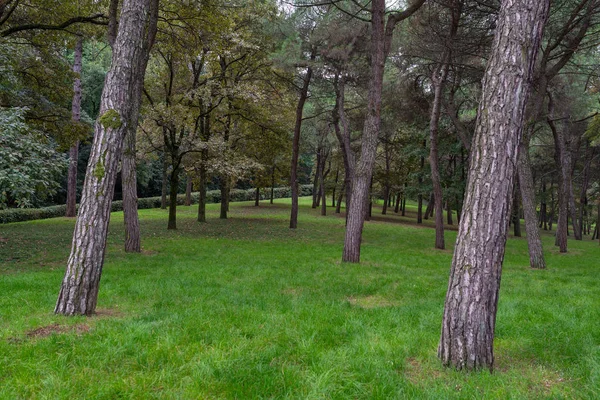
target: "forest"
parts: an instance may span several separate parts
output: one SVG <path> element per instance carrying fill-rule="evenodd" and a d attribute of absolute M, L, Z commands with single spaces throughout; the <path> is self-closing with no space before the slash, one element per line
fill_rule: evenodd
<path fill-rule="evenodd" d="M 600 0 L 79 0 L 65 3 L 47 0 L 0 0 L 0 272 L 4 294 L 0 306 L 0 351 L 6 365 L 0 397 L 171 398 L 592 398 L 600 396 L 600 311 L 597 266 L 600 245 Z M 85 369 L 98 378 L 109 376 L 106 387 L 85 384 Z M 134 368 L 111 369 L 109 355 Z M 72 350 L 57 358 L 62 343 Z M 49 365 L 35 361 L 37 352 Z M 548 339 L 558 345 L 546 350 Z"/>

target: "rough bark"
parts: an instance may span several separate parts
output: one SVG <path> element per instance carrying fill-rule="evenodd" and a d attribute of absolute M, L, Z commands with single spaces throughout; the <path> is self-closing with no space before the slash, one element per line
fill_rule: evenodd
<path fill-rule="evenodd" d="M 76 123 L 80 122 L 82 93 L 81 80 L 81 76 L 83 48 L 83 39 L 81 36 L 77 41 L 75 47 L 74 55 L 73 72 L 75 76 L 73 87 L 72 114 L 72 121 Z M 69 154 L 68 182 L 67 187 L 66 217 L 76 217 L 77 175 L 79 140 L 77 140 L 70 149 Z"/>
<path fill-rule="evenodd" d="M 135 114 L 127 131 L 122 159 L 122 180 L 123 206 L 125 230 L 125 239 L 124 246 L 126 252 L 141 252 L 141 239 L 138 212 L 137 180 L 136 165 L 136 135 L 139 107 L 136 107 Z M 141 101 L 141 95 L 138 101 Z"/>
<path fill-rule="evenodd" d="M 168 182 L 168 174 L 167 176 L 168 167 L 167 154 L 165 153 L 164 152 L 163 157 L 164 157 L 162 167 L 162 174 L 161 197 L 161 209 L 166 209 L 167 207 Z"/>
<path fill-rule="evenodd" d="M 508 228 L 519 144 L 521 140 L 525 106 L 529 90 L 529 84 L 548 12 L 549 0 L 505 0 L 501 6 L 493 46 L 483 80 L 483 86 L 471 156 L 470 170 L 467 180 L 466 193 L 451 270 L 444 312 L 438 355 L 444 365 L 459 369 L 474 370 L 484 368 L 492 370 L 494 363 L 493 344 L 500 279 Z"/>
<path fill-rule="evenodd" d="M 260 189 L 261 188 L 257 187 L 255 189 L 255 205 L 257 208 L 260 204 Z"/>
<path fill-rule="evenodd" d="M 106 78 L 101 100 L 100 115 L 95 126 L 95 134 L 86 174 L 79 213 L 74 232 L 71 252 L 55 309 L 55 313 L 67 315 L 92 315 L 95 310 L 104 257 L 111 206 L 118 166 L 121 155 L 124 137 L 130 123 L 135 100 L 135 87 L 144 76 L 143 60 L 147 58 L 155 36 L 158 5 L 158 0 L 125 0 L 122 8 L 118 34 L 114 44 L 112 63 Z"/>
<path fill-rule="evenodd" d="M 368 201 L 369 191 L 378 142 L 378 138 L 380 127 L 381 100 L 384 68 L 386 56 L 389 49 L 394 28 L 397 23 L 409 17 L 417 11 L 425 0 L 418 0 L 414 2 L 403 12 L 390 15 L 386 26 L 385 21 L 385 0 L 372 0 L 371 5 L 371 22 L 370 69 L 366 113 L 361 144 L 361 154 L 356 166 L 351 189 L 351 200 L 348 209 L 346 229 L 342 261 L 356 263 L 360 261 L 360 250 L 364 221 L 368 211 Z"/>
<path fill-rule="evenodd" d="M 520 209 L 519 196 L 518 179 L 515 183 L 515 188 L 514 188 L 512 212 L 513 216 L 513 235 L 516 237 L 521 237 Z"/>
<path fill-rule="evenodd" d="M 297 229 L 299 201 L 298 163 L 299 157 L 301 128 L 303 117 L 303 112 L 304 106 L 308 97 L 308 91 L 313 71 L 311 66 L 309 66 L 306 71 L 306 75 L 303 80 L 303 85 L 301 89 L 296 110 L 296 115 L 292 148 L 292 157 L 290 181 L 292 200 L 292 204 L 289 229 Z M 310 58 L 313 62 L 316 57 L 316 52 L 313 47 Z"/>

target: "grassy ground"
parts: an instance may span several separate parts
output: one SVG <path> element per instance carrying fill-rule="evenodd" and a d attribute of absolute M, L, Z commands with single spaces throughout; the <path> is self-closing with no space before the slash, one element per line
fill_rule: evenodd
<path fill-rule="evenodd" d="M 495 372 L 462 373 L 442 368 L 435 357 L 452 251 L 433 250 L 434 230 L 412 224 L 413 218 L 390 216 L 366 224 L 361 265 L 341 265 L 344 220 L 338 216 L 321 217 L 303 203 L 297 232 L 288 230 L 288 206 L 283 201 L 273 205 L 233 204 L 230 220 L 218 220 L 216 205 L 209 207 L 209 223 L 196 224 L 194 208 L 179 207 L 179 231 L 167 232 L 165 210 L 145 210 L 140 213 L 143 235 L 143 254 L 125 254 L 122 250 L 122 213 L 114 213 L 100 291 L 98 316 L 69 318 L 52 315 L 70 244 L 74 220 L 59 219 L 0 225 L 0 398 L 172 399 L 211 398 L 387 399 L 394 398 L 449 399 L 600 398 L 600 249 L 597 242 L 570 242 L 570 254 L 560 255 L 552 245 L 552 236 L 544 236 L 548 271 L 529 270 L 525 239 L 509 239 L 497 319 Z M 447 243 L 453 246 L 456 232 L 446 232 Z"/>

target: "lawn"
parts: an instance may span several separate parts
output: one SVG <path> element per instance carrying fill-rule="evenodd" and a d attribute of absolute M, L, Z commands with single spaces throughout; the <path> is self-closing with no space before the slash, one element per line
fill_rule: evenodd
<path fill-rule="evenodd" d="M 0 399 L 57 399 L 146 399 L 284 398 L 305 399 L 447 399 L 600 398 L 600 247 L 596 241 L 569 242 L 570 253 L 562 255 L 554 248 L 552 235 L 543 235 L 549 269 L 542 271 L 529 270 L 525 238 L 511 238 L 508 242 L 497 318 L 495 372 L 462 373 L 440 367 L 436 354 L 452 250 L 435 251 L 432 221 L 417 227 L 412 217 L 380 216 L 365 225 L 361 265 L 341 264 L 345 219 L 333 214 L 323 218 L 303 200 L 297 231 L 288 230 L 289 206 L 284 199 L 274 204 L 233 203 L 229 220 L 218 220 L 218 205 L 209 205 L 209 223 L 197 224 L 194 207 L 178 208 L 178 231 L 166 231 L 166 210 L 142 210 L 143 254 L 126 254 L 122 249 L 122 213 L 113 213 L 96 317 L 68 318 L 52 314 L 68 255 L 74 221 L 65 218 L 0 225 Z M 446 242 L 452 247 L 457 233 L 446 231 Z"/>

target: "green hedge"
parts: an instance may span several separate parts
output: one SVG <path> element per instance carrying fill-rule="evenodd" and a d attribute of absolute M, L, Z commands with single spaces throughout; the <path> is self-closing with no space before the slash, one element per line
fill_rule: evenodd
<path fill-rule="evenodd" d="M 66 214 L 66 205 L 57 205 L 48 207 L 33 209 L 12 209 L 0 210 L 0 224 L 42 219 L 62 217 Z M 231 202 L 250 201 L 255 201 L 256 189 L 240 190 L 242 189 L 232 189 L 230 195 Z M 138 209 L 146 209 L 159 208 L 161 204 L 161 197 L 138 198 Z M 287 198 L 291 197 L 291 188 L 288 187 L 274 188 L 274 198 Z M 207 203 L 218 203 L 222 200 L 220 190 L 207 191 Z M 312 195 L 312 185 L 301 185 L 300 190 L 300 196 L 307 196 Z M 111 211 L 122 211 L 123 207 L 122 200 L 112 202 Z M 270 198 L 270 188 L 260 189 L 260 197 L 262 201 Z M 177 198 L 177 203 L 182 206 L 185 201 L 185 194 L 180 194 Z M 192 194 L 192 204 L 198 204 L 199 193 L 196 192 Z"/>

